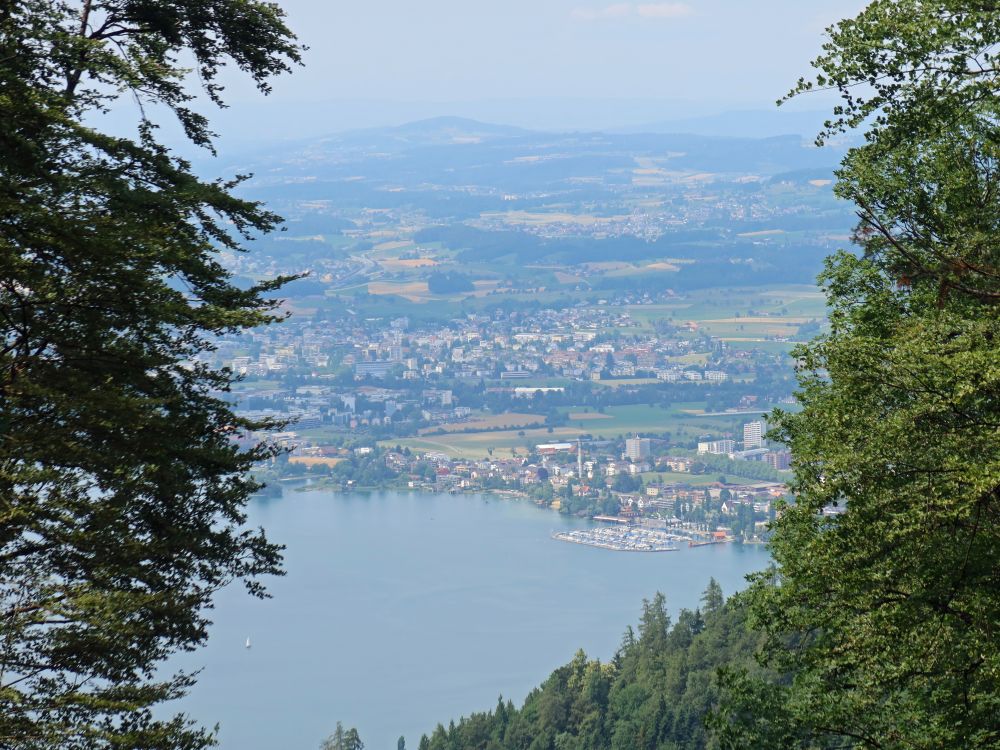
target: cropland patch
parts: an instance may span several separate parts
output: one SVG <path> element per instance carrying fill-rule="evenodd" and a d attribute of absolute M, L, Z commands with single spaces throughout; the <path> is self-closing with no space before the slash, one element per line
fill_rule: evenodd
<path fill-rule="evenodd" d="M 501 428 L 518 428 L 530 425 L 536 425 L 544 422 L 544 416 L 536 414 L 511 413 L 476 417 L 464 422 L 449 423 L 421 429 L 418 434 L 425 435 L 442 430 L 449 433 L 478 430 L 483 431 Z"/>
<path fill-rule="evenodd" d="M 738 234 L 737 236 L 745 238 L 760 237 L 786 234 L 785 230 L 777 229 L 772 229 L 770 230 L 763 230 Z"/>
<path fill-rule="evenodd" d="M 368 283 L 368 293 L 374 295 L 397 295 L 411 298 L 421 295 L 425 295 L 429 292 L 427 282 L 417 281 L 398 283 L 377 281 Z"/>
<path fill-rule="evenodd" d="M 489 213 L 483 214 L 483 218 L 500 218 L 506 223 L 511 225 L 534 226 L 543 226 L 553 224 L 573 224 L 581 226 L 595 226 L 625 220 L 626 216 L 601 217 L 589 214 L 576 214 L 564 212 L 542 212 L 511 211 L 504 213 Z"/>
<path fill-rule="evenodd" d="M 429 267 L 433 267 L 439 265 L 439 261 L 428 257 L 422 257 L 420 258 L 387 258 L 379 261 L 380 265 L 390 270 L 411 269 Z"/>

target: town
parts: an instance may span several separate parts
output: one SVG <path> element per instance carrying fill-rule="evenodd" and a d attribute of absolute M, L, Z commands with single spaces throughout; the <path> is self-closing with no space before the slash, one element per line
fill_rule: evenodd
<path fill-rule="evenodd" d="M 788 452 L 767 442 L 763 411 L 791 401 L 791 369 L 785 356 L 736 345 L 700 330 L 699 323 L 641 315 L 664 301 L 623 295 L 586 304 L 524 311 L 497 309 L 420 327 L 410 320 L 296 319 L 262 333 L 220 339 L 209 364 L 228 367 L 244 378 L 234 394 L 239 415 L 251 422 L 278 421 L 282 426 L 246 432 L 243 441 L 274 441 L 287 450 L 259 474 L 278 493 L 282 481 L 305 477 L 334 489 L 385 488 L 455 492 L 491 492 L 527 498 L 543 506 L 584 517 L 742 539 L 759 539 L 787 490 Z M 674 410 L 673 403 L 700 408 Z"/>
<path fill-rule="evenodd" d="M 682 529 L 690 542 L 760 538 L 788 492 L 789 456 L 783 445 L 767 441 L 761 417 L 776 408 L 795 409 L 792 347 L 819 333 L 827 318 L 822 295 L 812 283 L 816 259 L 831 250 L 850 221 L 829 189 L 828 154 L 801 149 L 796 140 L 756 143 L 720 163 L 714 141 L 665 137 L 649 142 L 629 136 L 584 143 L 570 135 L 539 139 L 468 121 L 443 120 L 333 139 L 302 158 L 284 151 L 262 159 L 263 175 L 248 184 L 247 195 L 267 200 L 288 217 L 287 234 L 262 240 L 251 254 L 223 253 L 227 269 L 253 282 L 287 276 L 281 325 L 219 337 L 199 363 L 229 370 L 241 379 L 224 397 L 246 423 L 238 438 L 246 445 L 269 440 L 285 451 L 257 472 L 270 494 L 301 480 L 340 492 L 372 489 L 505 494 L 574 516 L 607 519 L 607 523 Z M 569 153 L 594 176 L 539 181 L 536 167 Z M 441 142 L 441 170 L 415 166 L 423 146 Z M 468 172 L 464 161 L 472 152 L 485 165 Z"/>

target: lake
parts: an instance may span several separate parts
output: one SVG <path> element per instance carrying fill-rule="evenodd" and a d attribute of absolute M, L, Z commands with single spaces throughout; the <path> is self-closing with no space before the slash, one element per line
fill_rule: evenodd
<path fill-rule="evenodd" d="M 274 598 L 263 602 L 247 596 L 241 587 L 231 587 L 218 596 L 209 646 L 172 662 L 185 669 L 204 667 L 198 684 L 178 706 L 205 725 L 219 724 L 223 750 L 315 750 L 338 721 L 357 728 L 368 750 L 394 750 L 401 734 L 410 749 L 439 722 L 493 707 L 500 694 L 517 702 L 580 649 L 607 661 L 616 650 L 626 626 L 637 622 L 642 600 L 662 590 L 672 611 L 694 607 L 712 575 L 728 594 L 745 585 L 744 575 L 767 566 L 768 551 L 756 545 L 718 545 L 658 553 L 619 552 L 553 540 L 551 531 L 587 527 L 593 523 L 541 510 L 529 502 L 483 496 L 392 493 L 342 495 L 321 491 L 287 491 L 282 498 L 254 500 L 248 510 L 251 525 L 266 527 L 271 540 L 287 545 L 284 577 L 267 581 Z"/>

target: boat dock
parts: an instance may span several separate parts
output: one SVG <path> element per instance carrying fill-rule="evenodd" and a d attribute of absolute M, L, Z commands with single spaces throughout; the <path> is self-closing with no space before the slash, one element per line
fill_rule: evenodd
<path fill-rule="evenodd" d="M 661 552 L 678 550 L 674 536 L 661 531 L 629 526 L 630 527 L 617 526 L 619 527 L 605 527 L 581 530 L 552 532 L 552 539 L 617 551 Z"/>
<path fill-rule="evenodd" d="M 720 538 L 698 541 L 690 541 L 688 545 L 690 547 L 696 547 L 709 546 L 729 543 L 733 539 L 729 537 Z"/>

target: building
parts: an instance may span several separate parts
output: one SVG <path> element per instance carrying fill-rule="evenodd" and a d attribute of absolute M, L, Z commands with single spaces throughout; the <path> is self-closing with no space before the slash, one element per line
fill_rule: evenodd
<path fill-rule="evenodd" d="M 323 424 L 323 420 L 320 412 L 305 412 L 290 415 L 290 422 L 294 425 L 297 430 L 306 430 L 320 428 Z"/>
<path fill-rule="evenodd" d="M 422 391 L 422 398 L 425 403 L 435 403 L 444 407 L 451 406 L 453 402 L 453 394 L 451 390 L 433 389 L 426 389 Z"/>
<path fill-rule="evenodd" d="M 788 451 L 770 451 L 765 456 L 765 460 L 770 467 L 779 470 L 786 470 L 790 469 L 791 455 Z"/>
<path fill-rule="evenodd" d="M 651 441 L 647 438 L 640 438 L 637 434 L 636 437 L 626 439 L 625 444 L 625 456 L 633 462 L 638 462 L 650 456 L 651 448 Z"/>
<path fill-rule="evenodd" d="M 560 452 L 572 452 L 575 447 L 573 443 L 550 443 L 546 444 L 539 444 L 535 447 L 539 455 L 551 455 Z"/>
<path fill-rule="evenodd" d="M 373 361 L 369 362 L 358 362 L 355 366 L 355 373 L 358 378 L 362 378 L 369 374 L 373 377 L 384 378 L 391 372 L 396 363 L 388 361 Z"/>
<path fill-rule="evenodd" d="M 731 439 L 723 439 L 719 440 L 699 442 L 697 450 L 698 454 L 726 455 L 734 452 L 735 448 L 735 441 Z"/>
<path fill-rule="evenodd" d="M 766 448 L 755 448 L 742 451 L 736 451 L 728 455 L 731 460 L 742 461 L 764 461 L 768 451 Z"/>
<path fill-rule="evenodd" d="M 767 444 L 765 437 L 768 428 L 765 420 L 760 419 L 748 422 L 744 426 L 744 435 L 743 446 L 745 451 L 763 448 L 765 448 Z"/>

